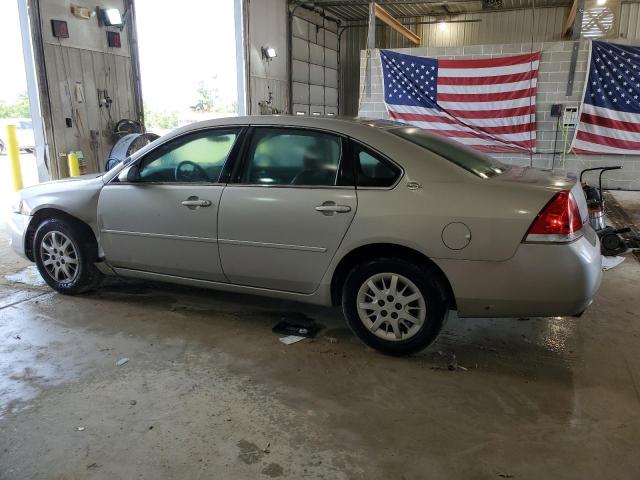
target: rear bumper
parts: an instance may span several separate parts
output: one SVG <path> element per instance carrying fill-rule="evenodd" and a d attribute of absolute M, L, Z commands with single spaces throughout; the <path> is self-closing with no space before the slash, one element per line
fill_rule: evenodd
<path fill-rule="evenodd" d="M 9 241 L 11 246 L 16 253 L 25 259 L 30 260 L 25 253 L 25 239 L 27 228 L 32 217 L 28 215 L 24 215 L 16 213 L 11 213 L 7 222 L 7 228 L 9 235 Z"/>
<path fill-rule="evenodd" d="M 438 262 L 450 281 L 457 303 L 459 317 L 505 317 L 562 316 L 579 314 L 589 306 L 602 281 L 602 261 L 598 237 L 590 227 L 586 227 L 585 235 L 571 244 L 521 244 L 513 258 L 503 262 L 461 261 L 444 260 Z"/>

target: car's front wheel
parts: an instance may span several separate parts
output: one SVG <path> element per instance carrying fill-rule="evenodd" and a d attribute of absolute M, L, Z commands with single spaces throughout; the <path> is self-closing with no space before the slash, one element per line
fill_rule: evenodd
<path fill-rule="evenodd" d="M 353 331 L 368 345 L 384 353 L 392 355 L 405 355 L 419 351 L 425 348 L 435 340 L 442 326 L 447 310 L 447 305 L 442 295 L 443 289 L 442 283 L 436 274 L 427 268 L 421 267 L 402 259 L 392 258 L 381 258 L 356 266 L 349 274 L 344 284 L 342 303 L 344 315 Z"/>
<path fill-rule="evenodd" d="M 55 218 L 46 220 L 40 224 L 36 232 L 34 242 L 34 254 L 38 270 L 47 284 L 54 289 L 65 294 L 80 294 L 95 288 L 100 284 L 103 276 L 94 264 L 97 258 L 95 241 L 82 225 L 77 223 Z"/>

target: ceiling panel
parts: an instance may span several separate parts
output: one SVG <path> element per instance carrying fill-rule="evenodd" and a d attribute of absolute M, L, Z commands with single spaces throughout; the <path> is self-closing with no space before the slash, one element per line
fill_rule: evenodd
<path fill-rule="evenodd" d="M 464 0 L 442 1 L 392 0 L 377 0 L 377 3 L 390 12 L 392 16 L 399 18 L 420 17 L 424 16 L 469 13 L 484 11 L 494 11 L 530 8 L 534 6 L 538 8 L 570 5 L 571 0 L 478 0 L 474 1 Z M 311 2 L 300 0 L 291 0 L 293 4 L 302 4 L 321 8 L 339 19 L 347 21 L 366 21 L 368 14 L 368 0 L 316 0 Z"/>

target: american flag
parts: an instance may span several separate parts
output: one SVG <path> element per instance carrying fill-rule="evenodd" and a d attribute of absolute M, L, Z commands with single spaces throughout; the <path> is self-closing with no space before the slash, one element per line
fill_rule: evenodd
<path fill-rule="evenodd" d="M 604 42 L 592 41 L 589 70 L 579 122 L 571 147 L 571 152 L 587 154 L 640 154 L 640 47 L 626 46 Z"/>
<path fill-rule="evenodd" d="M 413 56 L 387 50 L 381 50 L 381 61 L 383 70 L 385 104 L 391 118 L 417 126 L 451 138 L 483 152 L 535 152 L 536 134 L 535 114 L 537 81 L 540 52 L 492 59 L 474 59 L 440 60 L 432 58 Z"/>

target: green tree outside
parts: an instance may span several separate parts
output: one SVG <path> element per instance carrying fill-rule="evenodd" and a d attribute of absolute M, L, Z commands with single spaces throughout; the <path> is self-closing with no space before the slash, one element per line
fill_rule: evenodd
<path fill-rule="evenodd" d="M 28 97 L 26 93 L 20 93 L 15 102 L 10 103 L 8 102 L 0 101 L 0 118 L 30 118 L 29 103 Z"/>

